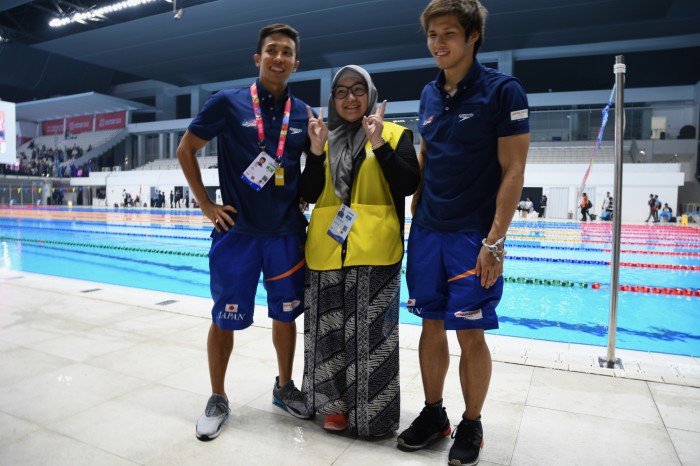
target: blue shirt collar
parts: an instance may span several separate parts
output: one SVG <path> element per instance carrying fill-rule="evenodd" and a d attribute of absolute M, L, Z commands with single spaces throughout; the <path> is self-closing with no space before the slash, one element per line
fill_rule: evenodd
<path fill-rule="evenodd" d="M 274 98 L 270 92 L 262 85 L 259 79 L 256 79 L 256 85 L 258 90 L 258 94 L 261 102 L 266 102 L 270 100 L 274 100 Z M 290 92 L 288 84 L 283 94 L 282 98 L 274 104 L 278 105 L 285 102 L 290 96 Z"/>
<path fill-rule="evenodd" d="M 460 93 L 467 89 L 476 83 L 481 76 L 484 67 L 475 59 L 467 74 L 459 83 L 457 88 L 457 92 Z M 445 75 L 444 70 L 440 70 L 434 84 L 440 92 L 444 95 Z"/>

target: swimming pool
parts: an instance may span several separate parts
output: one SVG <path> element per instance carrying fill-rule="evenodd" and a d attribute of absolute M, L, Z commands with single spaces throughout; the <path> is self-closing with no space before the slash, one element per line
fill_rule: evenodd
<path fill-rule="evenodd" d="M 209 298 L 208 263 L 210 224 L 198 211 L 173 210 L 121 210 L 44 207 L 40 208 L 0 208 L 0 236 L 3 268 L 204 297 Z M 514 221 L 508 233 L 508 254 L 505 265 L 506 289 L 498 310 L 502 327 L 491 333 L 528 338 L 606 346 L 611 273 L 611 224 L 595 223 Z M 619 280 L 617 346 L 621 348 L 700 357 L 700 229 L 657 224 L 653 225 L 622 225 Z M 420 320 L 406 311 L 407 290 L 404 281 L 401 292 L 401 323 L 420 324 Z M 256 298 L 258 304 L 265 305 L 266 295 L 261 285 Z"/>

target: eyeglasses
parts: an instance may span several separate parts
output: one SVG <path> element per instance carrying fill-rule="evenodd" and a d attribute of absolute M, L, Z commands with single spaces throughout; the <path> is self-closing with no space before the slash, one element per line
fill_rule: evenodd
<path fill-rule="evenodd" d="M 335 99 L 346 99 L 351 92 L 355 97 L 359 97 L 367 94 L 367 89 L 365 85 L 359 83 L 350 87 L 338 85 L 334 88 L 332 93 Z"/>

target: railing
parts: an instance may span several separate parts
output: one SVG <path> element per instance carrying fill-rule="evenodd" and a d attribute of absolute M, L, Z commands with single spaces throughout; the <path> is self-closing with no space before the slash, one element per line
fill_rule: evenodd
<path fill-rule="evenodd" d="M 47 203 L 47 198 L 52 198 L 55 191 L 62 190 L 67 194 L 72 188 L 67 184 L 66 180 L 58 177 L 36 177 L 20 175 L 0 175 L 0 206 L 35 205 L 42 205 Z M 51 191 L 47 190 L 47 186 L 51 186 Z"/>
<path fill-rule="evenodd" d="M 112 132 L 111 136 L 107 139 L 102 140 L 100 145 L 87 152 L 80 158 L 75 160 L 74 163 L 77 166 L 87 163 L 90 160 L 101 155 L 123 140 L 127 135 L 127 129 L 123 129 Z"/>
<path fill-rule="evenodd" d="M 589 146 L 554 146 L 550 147 L 532 146 L 529 148 L 527 162 L 528 164 L 537 163 L 542 164 L 546 163 L 551 164 L 559 164 L 563 163 L 570 164 L 576 164 L 589 163 L 593 152 L 593 145 Z M 596 163 L 613 163 L 614 159 L 614 146 L 601 146 L 596 156 Z"/>
<path fill-rule="evenodd" d="M 135 170 L 177 170 L 181 169 L 178 159 L 158 159 L 147 163 L 139 167 L 135 168 Z M 217 163 L 217 156 L 206 156 L 204 157 L 197 157 L 198 162 L 200 169 L 206 169 L 213 168 Z"/>

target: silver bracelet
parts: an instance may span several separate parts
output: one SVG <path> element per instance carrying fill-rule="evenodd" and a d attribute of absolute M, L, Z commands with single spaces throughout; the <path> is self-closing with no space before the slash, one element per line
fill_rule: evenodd
<path fill-rule="evenodd" d="M 371 149 L 374 151 L 378 149 L 387 143 L 387 141 L 382 137 L 378 143 L 371 146 Z"/>

